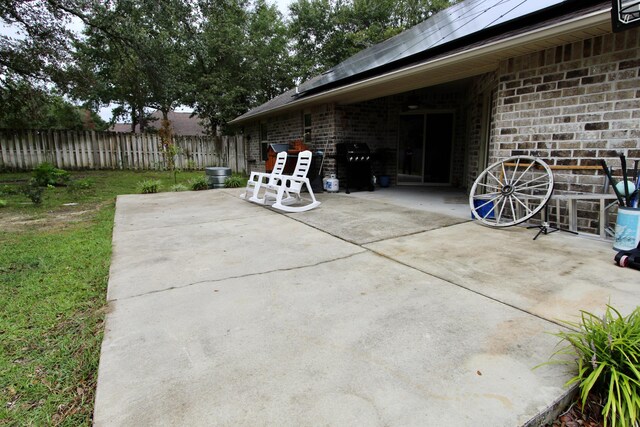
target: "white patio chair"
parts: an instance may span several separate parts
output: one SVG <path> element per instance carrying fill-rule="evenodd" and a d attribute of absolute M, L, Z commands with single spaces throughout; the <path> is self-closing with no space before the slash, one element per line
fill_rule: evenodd
<path fill-rule="evenodd" d="M 316 199 L 307 176 L 311 165 L 312 157 L 312 152 L 307 150 L 299 153 L 298 158 L 294 172 L 290 175 L 281 175 L 278 180 L 278 184 L 266 184 L 264 197 L 261 204 L 269 204 L 272 199 L 276 199 L 271 206 L 276 209 L 287 212 L 300 212 L 310 210 L 321 204 Z M 301 192 L 305 184 L 311 200 L 307 204 L 300 206 L 291 206 L 308 200 L 301 197 Z"/>
<path fill-rule="evenodd" d="M 272 185 L 277 184 L 279 176 L 283 173 L 287 158 L 287 151 L 282 151 L 277 153 L 275 165 L 271 173 L 257 172 L 252 172 L 247 184 L 245 193 L 241 194 L 239 197 L 249 201 L 258 202 L 259 198 L 258 197 L 261 188 L 267 185 L 272 184 Z"/>

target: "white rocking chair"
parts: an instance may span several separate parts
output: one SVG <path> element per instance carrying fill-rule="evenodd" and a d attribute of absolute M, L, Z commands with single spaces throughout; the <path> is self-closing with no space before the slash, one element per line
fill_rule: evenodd
<path fill-rule="evenodd" d="M 282 175 L 277 178 L 278 184 L 267 184 L 265 191 L 264 198 L 256 202 L 263 204 L 269 204 L 272 198 L 276 200 L 270 207 L 286 212 L 303 212 L 315 208 L 321 204 L 315 197 L 308 178 L 307 177 L 311 164 L 312 155 L 311 151 L 306 150 L 299 153 L 298 158 L 294 172 L 290 175 Z M 305 184 L 311 199 L 307 204 L 300 206 L 290 206 L 296 204 L 307 200 L 301 197 L 301 191 Z"/>
<path fill-rule="evenodd" d="M 258 196 L 260 191 L 263 186 L 277 184 L 278 182 L 278 178 L 282 175 L 287 159 L 287 154 L 286 150 L 281 152 L 277 153 L 275 165 L 271 173 L 257 172 L 252 172 L 247 184 L 245 193 L 241 194 L 239 197 L 249 201 L 260 203 Z"/>

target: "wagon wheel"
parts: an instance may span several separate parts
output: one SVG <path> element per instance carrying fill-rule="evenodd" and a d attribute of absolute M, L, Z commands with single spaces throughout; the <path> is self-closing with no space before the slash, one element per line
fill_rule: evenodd
<path fill-rule="evenodd" d="M 544 208 L 552 193 L 554 185 L 552 171 L 544 161 L 530 156 L 514 156 L 495 163 L 491 165 L 481 173 L 475 181 L 470 191 L 469 202 L 473 217 L 485 225 L 493 227 L 506 227 L 516 225 L 527 220 L 535 215 Z"/>

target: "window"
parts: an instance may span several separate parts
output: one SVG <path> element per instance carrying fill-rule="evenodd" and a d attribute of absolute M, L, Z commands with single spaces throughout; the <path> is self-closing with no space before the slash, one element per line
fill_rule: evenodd
<path fill-rule="evenodd" d="M 312 123 L 312 118 L 311 113 L 307 112 L 306 111 L 303 115 L 304 140 L 305 143 L 310 143 L 311 141 Z"/>
<path fill-rule="evenodd" d="M 268 156 L 267 157 L 268 147 L 268 127 L 267 122 L 261 122 L 260 125 L 260 139 L 261 159 L 262 161 L 266 161 Z"/>

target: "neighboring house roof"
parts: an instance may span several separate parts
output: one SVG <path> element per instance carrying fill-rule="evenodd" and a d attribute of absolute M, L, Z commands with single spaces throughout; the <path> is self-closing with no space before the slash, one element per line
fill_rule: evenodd
<path fill-rule="evenodd" d="M 178 112 L 172 111 L 168 113 L 168 118 L 171 123 L 174 135 L 205 135 L 205 128 L 200 124 L 200 120 L 199 116 L 195 115 L 191 117 L 192 113 Z M 157 120 L 150 120 L 147 124 L 148 127 L 157 130 L 161 127 L 162 112 L 158 111 L 158 110 L 151 114 L 151 118 Z M 131 124 L 121 123 L 117 123 L 110 129 L 115 132 L 131 132 Z M 136 126 L 136 133 L 139 133 L 139 126 Z"/>
<path fill-rule="evenodd" d="M 360 52 L 323 74 L 314 78 L 233 120 L 232 125 L 287 110 L 323 102 L 353 102 L 376 98 L 484 73 L 495 69 L 500 60 L 610 32 L 610 18 L 611 0 L 466 0 L 442 11 L 414 27 L 388 40 Z"/>
<path fill-rule="evenodd" d="M 131 124 L 129 123 L 115 123 L 109 130 L 114 132 L 121 133 L 130 133 L 131 131 Z"/>

